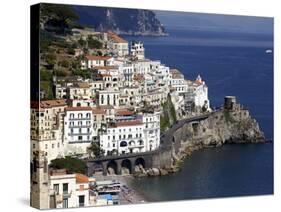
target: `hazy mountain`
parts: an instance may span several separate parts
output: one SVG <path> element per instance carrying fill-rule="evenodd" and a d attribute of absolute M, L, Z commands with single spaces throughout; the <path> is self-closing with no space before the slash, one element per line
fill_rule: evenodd
<path fill-rule="evenodd" d="M 98 31 L 106 31 L 110 30 L 115 32 L 119 34 L 142 35 L 151 35 L 160 36 L 166 34 L 165 28 L 156 17 L 154 12 L 149 10 L 135 9 L 112 8 L 106 7 L 82 6 L 73 6 L 74 9 L 78 14 L 80 18 L 79 23 L 89 25 Z"/>

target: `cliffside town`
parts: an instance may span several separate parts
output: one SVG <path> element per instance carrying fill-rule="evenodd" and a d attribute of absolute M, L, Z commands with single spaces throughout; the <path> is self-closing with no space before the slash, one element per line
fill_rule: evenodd
<path fill-rule="evenodd" d="M 179 69 L 171 69 L 160 61 L 151 60 L 145 57 L 145 48 L 143 43 L 139 41 L 128 42 L 113 32 L 93 32 L 88 30 L 74 29 L 75 33 L 66 37 L 67 42 L 75 42 L 80 39 L 89 42 L 88 38 L 93 36 L 103 47 L 98 54 L 96 48 L 86 50 L 79 48 L 75 49 L 74 59 L 78 64 L 80 70 L 79 75 L 57 75 L 57 67 L 61 63 L 56 63 L 53 70 L 42 59 L 41 63 L 42 69 L 41 73 L 52 73 L 51 84 L 51 95 L 46 95 L 45 87 L 41 87 L 40 92 L 41 101 L 31 101 L 31 144 L 32 184 L 32 205 L 42 208 L 57 207 L 77 207 L 79 202 L 84 206 L 106 204 L 96 198 L 103 197 L 98 195 L 96 188 L 90 196 L 74 194 L 73 200 L 66 198 L 64 203 L 63 196 L 58 195 L 65 178 L 73 177 L 73 189 L 77 184 L 77 175 L 68 172 L 68 170 L 57 171 L 49 167 L 52 160 L 67 157 L 82 159 L 97 159 L 105 157 L 134 154 L 158 151 L 161 146 L 161 133 L 163 133 L 178 120 L 204 113 L 211 111 L 208 96 L 208 87 L 199 75 L 195 80 L 186 80 Z M 109 164 L 107 168 L 107 174 L 116 174 L 114 166 Z M 130 164 L 124 164 L 123 173 L 131 173 Z M 89 184 L 89 177 L 83 176 L 83 183 Z M 144 170 L 144 165 L 136 165 L 135 169 Z M 37 195 L 44 193 L 45 188 L 45 197 Z M 78 199 L 79 195 L 85 199 Z M 91 197 L 95 199 L 90 203 Z M 62 53 L 58 53 L 58 59 Z M 51 176 L 62 176 L 56 178 Z"/>
<path fill-rule="evenodd" d="M 49 44 L 45 36 L 50 36 L 47 31 L 56 30 L 43 19 L 41 27 L 43 49 L 40 53 L 40 101 L 31 101 L 31 205 L 40 209 L 120 204 L 123 186 L 117 181 L 100 181 L 88 173 L 81 173 L 65 169 L 57 169 L 52 163 L 56 159 L 73 158 L 78 160 L 93 162 L 87 164 L 87 168 L 95 173 L 108 175 L 123 174 L 133 174 L 137 176 L 143 176 L 164 175 L 178 170 L 178 165 L 182 158 L 197 149 L 213 146 L 219 146 L 225 143 L 258 142 L 263 142 L 265 138 L 256 121 L 250 116 L 249 111 L 236 102 L 236 97 L 226 97 L 224 106 L 217 110 L 212 110 L 208 96 L 208 87 L 200 75 L 195 79 L 186 79 L 181 70 L 167 66 L 159 60 L 151 60 L 145 56 L 145 45 L 139 41 L 128 41 L 111 31 L 99 32 L 84 28 L 72 28 L 70 33 L 63 32 L 63 35 L 54 34 Z"/>

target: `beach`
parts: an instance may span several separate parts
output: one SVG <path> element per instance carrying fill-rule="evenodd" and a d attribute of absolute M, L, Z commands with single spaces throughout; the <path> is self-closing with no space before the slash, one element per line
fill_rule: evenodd
<path fill-rule="evenodd" d="M 121 205 L 130 204 L 135 204 L 146 203 L 148 202 L 146 198 L 138 191 L 134 188 L 132 186 L 132 182 L 134 179 L 135 178 L 131 175 L 109 175 L 105 176 L 101 175 L 93 175 L 93 177 L 97 180 L 95 181 L 100 181 L 113 180 L 118 181 L 121 185 L 121 191 L 119 194 L 120 203 Z"/>

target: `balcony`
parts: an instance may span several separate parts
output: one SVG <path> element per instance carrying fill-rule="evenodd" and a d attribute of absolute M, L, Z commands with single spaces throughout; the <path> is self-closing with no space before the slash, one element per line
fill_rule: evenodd
<path fill-rule="evenodd" d="M 64 191 L 62 196 L 64 197 L 62 198 L 70 198 L 72 193 L 73 192 L 65 191 Z"/>
<path fill-rule="evenodd" d="M 73 140 L 75 141 L 71 141 L 67 142 L 70 144 L 81 143 L 90 143 L 93 141 L 91 140 Z"/>
<path fill-rule="evenodd" d="M 80 118 L 69 118 L 70 121 L 81 120 L 90 120 L 93 118 L 89 117 L 82 117 Z"/>
<path fill-rule="evenodd" d="M 90 125 L 77 125 L 73 126 L 69 125 L 69 128 L 87 128 L 91 127 L 91 123 Z"/>
<path fill-rule="evenodd" d="M 76 133 L 68 133 L 69 136 L 79 136 L 82 135 L 80 136 L 84 135 L 88 135 L 92 134 L 92 131 L 89 132 L 79 133 L 80 132 Z"/>

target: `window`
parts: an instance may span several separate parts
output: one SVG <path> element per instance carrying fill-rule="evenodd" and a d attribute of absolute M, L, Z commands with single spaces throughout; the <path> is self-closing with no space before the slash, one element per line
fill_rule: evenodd
<path fill-rule="evenodd" d="M 54 148 L 54 144 L 52 144 L 52 148 Z"/>
<path fill-rule="evenodd" d="M 78 140 L 81 141 L 82 140 L 82 136 L 78 136 Z"/>
<path fill-rule="evenodd" d="M 82 195 L 80 196 L 79 197 L 79 207 L 81 207 L 85 206 L 85 197 L 86 196 Z"/>
<path fill-rule="evenodd" d="M 63 208 L 68 208 L 68 200 L 69 199 L 65 198 L 63 200 Z"/>
<path fill-rule="evenodd" d="M 60 194 L 59 193 L 59 184 L 54 184 L 53 188 L 55 192 L 56 195 Z"/>
<path fill-rule="evenodd" d="M 68 194 L 68 183 L 63 183 L 63 194 Z"/>
<path fill-rule="evenodd" d="M 33 144 L 33 148 L 35 148 L 35 144 Z"/>
<path fill-rule="evenodd" d="M 46 143 L 45 145 L 45 149 L 48 149 L 48 145 Z"/>

